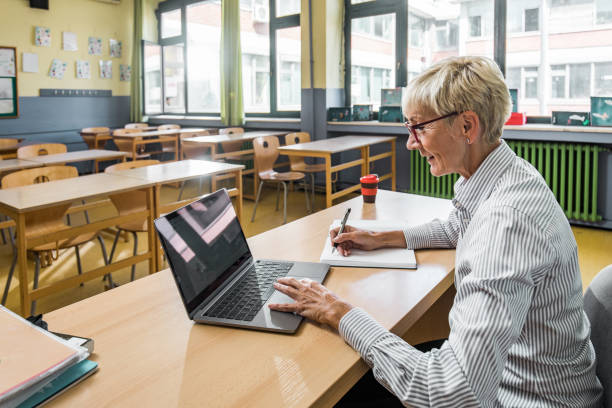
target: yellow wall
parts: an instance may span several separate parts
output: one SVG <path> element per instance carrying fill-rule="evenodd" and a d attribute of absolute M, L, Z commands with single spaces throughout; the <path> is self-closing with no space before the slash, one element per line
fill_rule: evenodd
<path fill-rule="evenodd" d="M 0 46 L 17 46 L 18 60 L 18 86 L 19 96 L 38 96 L 40 88 L 81 89 L 110 89 L 114 95 L 130 95 L 130 82 L 119 82 L 119 64 L 131 65 L 133 26 L 133 0 L 122 0 L 120 6 L 91 0 L 49 0 L 49 10 L 32 9 L 28 7 L 29 2 L 25 0 L 0 0 Z M 111 60 L 109 53 L 109 41 L 112 37 L 122 42 L 122 58 L 113 58 L 113 79 L 101 79 L 99 75 L 99 60 Z M 39 73 L 22 73 L 22 52 L 35 53 L 39 55 Z M 34 46 L 34 26 L 43 26 L 51 29 L 51 47 Z M 57 58 L 67 63 L 67 70 L 62 80 L 49 78 L 48 72 L 53 58 Z M 62 31 L 74 32 L 77 36 L 78 51 L 63 51 L 62 46 Z M 91 79 L 76 79 L 76 59 L 90 61 Z M 88 55 L 88 36 L 102 37 L 102 56 Z"/>

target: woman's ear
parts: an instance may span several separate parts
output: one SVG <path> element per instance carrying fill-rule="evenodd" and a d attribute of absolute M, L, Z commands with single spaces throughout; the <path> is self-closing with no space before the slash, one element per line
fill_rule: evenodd
<path fill-rule="evenodd" d="M 465 111 L 460 114 L 460 120 L 461 132 L 466 141 L 466 143 L 471 144 L 479 140 L 481 132 L 480 125 L 479 117 L 475 112 L 471 111 Z"/>

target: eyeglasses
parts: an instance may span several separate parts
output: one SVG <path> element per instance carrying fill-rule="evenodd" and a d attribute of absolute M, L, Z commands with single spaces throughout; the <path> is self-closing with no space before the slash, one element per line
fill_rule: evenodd
<path fill-rule="evenodd" d="M 413 125 L 412 125 L 407 121 L 403 124 L 407 127 L 418 143 L 420 143 L 419 136 L 418 138 L 417 131 L 423 130 L 424 126 L 433 122 L 447 118 L 452 116 L 458 114 L 458 112 L 453 112 L 446 115 L 433 119 Z"/>

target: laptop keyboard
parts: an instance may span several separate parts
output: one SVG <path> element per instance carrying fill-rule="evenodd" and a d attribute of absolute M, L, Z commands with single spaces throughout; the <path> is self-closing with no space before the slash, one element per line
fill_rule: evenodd
<path fill-rule="evenodd" d="M 279 278 L 287 275 L 294 263 L 263 261 L 257 261 L 242 278 L 234 284 L 232 288 L 211 307 L 204 316 L 245 321 L 252 321 L 261 308 L 274 291 L 273 283 Z"/>

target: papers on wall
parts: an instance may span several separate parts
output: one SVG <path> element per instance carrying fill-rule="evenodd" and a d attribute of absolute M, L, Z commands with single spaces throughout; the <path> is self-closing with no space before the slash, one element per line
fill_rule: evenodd
<path fill-rule="evenodd" d="M 100 78 L 105 79 L 111 79 L 112 77 L 112 61 L 108 61 L 100 60 L 99 62 L 100 74 Z"/>
<path fill-rule="evenodd" d="M 37 26 L 36 28 L 35 26 L 35 45 L 38 46 L 50 47 L 51 43 L 51 33 L 50 28 Z"/>
<path fill-rule="evenodd" d="M 49 75 L 51 78 L 58 79 L 63 79 L 65 72 L 67 68 L 67 63 L 64 62 L 58 59 L 53 59 L 49 70 Z"/>
<path fill-rule="evenodd" d="M 131 79 L 131 66 L 129 65 L 120 64 L 120 81 L 130 81 Z"/>
<path fill-rule="evenodd" d="M 355 249 L 351 249 L 351 254 L 347 256 L 340 255 L 339 251 L 332 251 L 331 240 L 328 233 L 320 258 L 320 262 L 326 263 L 335 266 L 368 267 L 385 268 L 417 268 L 414 250 L 401 248 L 386 248 L 370 251 L 366 251 Z M 371 231 L 386 231 L 401 230 L 402 226 L 392 222 L 383 222 L 376 220 L 349 220 L 346 224 L 361 229 Z M 340 220 L 335 220 L 330 227 L 330 230 L 340 226 Z"/>
<path fill-rule="evenodd" d="M 77 41 L 77 37 L 76 33 L 70 32 L 63 32 L 63 49 L 67 51 L 77 51 L 78 49 Z"/>
<path fill-rule="evenodd" d="M 22 71 L 30 73 L 37 73 L 39 69 L 39 65 L 38 54 L 32 53 L 22 53 Z"/>
<path fill-rule="evenodd" d="M 121 41 L 118 41 L 114 39 L 110 39 L 109 41 L 110 55 L 111 58 L 121 58 L 122 50 L 122 45 Z"/>
<path fill-rule="evenodd" d="M 13 97 L 12 81 L 14 81 L 10 78 L 0 78 L 0 99 L 12 99 Z"/>
<path fill-rule="evenodd" d="M 90 65 L 88 61 L 77 60 L 76 63 L 76 77 L 79 79 L 89 79 L 91 78 L 91 74 Z"/>
<path fill-rule="evenodd" d="M 88 40 L 88 51 L 89 55 L 102 55 L 102 39 L 98 37 L 89 37 Z"/>
<path fill-rule="evenodd" d="M 15 51 L 12 49 L 0 49 L 0 76 L 9 77 L 14 77 L 16 69 L 15 56 Z"/>
<path fill-rule="evenodd" d="M 7 99 L 9 100 L 0 100 L 0 114 L 9 114 L 14 112 L 13 104 L 13 100 L 11 99 Z"/>

